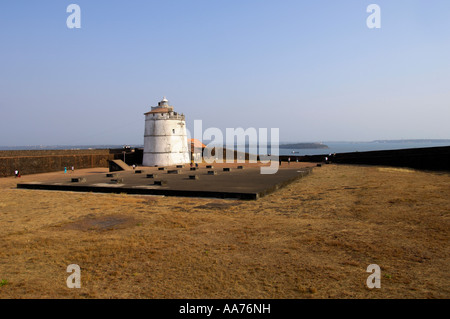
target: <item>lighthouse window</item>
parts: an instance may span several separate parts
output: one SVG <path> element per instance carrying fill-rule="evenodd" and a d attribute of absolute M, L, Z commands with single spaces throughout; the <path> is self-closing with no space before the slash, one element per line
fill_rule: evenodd
<path fill-rule="evenodd" d="M 175 129 L 172 129 L 173 135 L 175 133 Z"/>

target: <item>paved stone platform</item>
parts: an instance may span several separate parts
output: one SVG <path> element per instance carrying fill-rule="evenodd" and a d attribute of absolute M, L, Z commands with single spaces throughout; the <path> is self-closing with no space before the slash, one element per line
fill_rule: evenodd
<path fill-rule="evenodd" d="M 153 195 L 199 197 L 233 198 L 251 200 L 255 200 L 272 192 L 312 172 L 312 168 L 316 164 L 298 165 L 292 164 L 280 168 L 276 174 L 262 175 L 258 165 L 246 164 L 212 164 L 212 168 L 202 164 L 197 170 L 191 170 L 189 165 L 182 167 L 177 166 L 160 168 L 156 167 L 140 167 L 135 170 L 95 174 L 87 176 L 74 174 L 69 176 L 60 177 L 43 182 L 30 182 L 17 184 L 17 188 L 66 191 L 141 194 Z"/>

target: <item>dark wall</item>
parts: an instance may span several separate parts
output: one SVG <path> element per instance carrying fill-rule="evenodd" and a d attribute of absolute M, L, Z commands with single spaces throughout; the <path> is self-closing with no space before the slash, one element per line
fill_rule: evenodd
<path fill-rule="evenodd" d="M 0 177 L 13 176 L 16 169 L 19 170 L 22 175 L 27 174 L 32 174 L 64 170 L 65 166 L 69 171 L 72 165 L 76 169 L 99 167 L 108 167 L 108 160 L 113 159 L 113 155 L 110 155 L 109 150 L 60 150 L 46 151 L 0 151 Z"/>
<path fill-rule="evenodd" d="M 329 154 L 307 156 L 279 156 L 283 161 L 287 161 L 288 157 L 294 162 L 297 158 L 303 162 L 324 162 L 326 156 L 332 163 L 353 164 L 376 165 L 400 167 L 407 167 L 417 169 L 441 171 L 450 171 L 450 146 L 446 147 L 419 148 L 411 149 L 392 150 L 380 151 L 359 152 L 345 153 L 338 153 L 334 156 L 329 157 Z"/>
<path fill-rule="evenodd" d="M 129 165 L 134 165 L 132 164 L 138 165 L 142 165 L 143 159 L 143 148 L 135 148 L 129 150 L 125 152 L 125 160 L 124 162 Z M 123 161 L 124 159 L 124 150 L 122 149 L 111 149 L 110 151 L 113 155 L 114 159 L 119 159 Z"/>

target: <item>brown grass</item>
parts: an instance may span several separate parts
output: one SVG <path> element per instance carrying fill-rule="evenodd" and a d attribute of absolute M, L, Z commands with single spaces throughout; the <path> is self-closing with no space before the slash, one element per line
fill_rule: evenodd
<path fill-rule="evenodd" d="M 16 189 L 17 178 L 0 178 L 0 280 L 8 281 L 0 289 L 0 298 L 450 298 L 449 263 L 450 175 L 444 174 L 376 167 L 326 165 L 315 169 L 312 174 L 258 201 L 246 201 L 41 191 Z M 367 265 L 379 264 L 382 270 L 381 289 L 368 289 L 365 283 L 368 276 Z M 69 289 L 66 285 L 68 264 L 80 264 L 82 289 Z M 61 173 L 24 176 L 21 181 L 47 180 Z M 106 172 L 103 168 L 83 172 Z"/>

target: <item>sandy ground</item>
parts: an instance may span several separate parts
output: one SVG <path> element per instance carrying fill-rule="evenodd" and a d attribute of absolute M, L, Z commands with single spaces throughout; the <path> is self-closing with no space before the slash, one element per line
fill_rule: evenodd
<path fill-rule="evenodd" d="M 323 298 L 450 298 L 449 249 L 450 227 L 450 175 L 393 168 L 335 165 L 325 165 L 314 169 L 313 173 L 270 195 L 256 201 L 163 197 L 25 190 L 14 188 L 19 179 L 13 177 L 0 179 L 0 298 Z M 367 268 L 371 263 L 381 266 L 381 289 L 370 289 L 366 286 Z M 69 289 L 66 284 L 68 264 L 78 264 L 81 268 L 81 289 Z M 58 172 L 21 177 L 19 181 L 44 181 L 62 174 Z M 82 174 L 105 173 L 106 168 L 83 170 Z"/>

